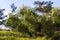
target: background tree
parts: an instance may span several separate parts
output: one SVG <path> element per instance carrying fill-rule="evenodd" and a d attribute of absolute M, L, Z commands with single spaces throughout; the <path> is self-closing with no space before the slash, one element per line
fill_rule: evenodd
<path fill-rule="evenodd" d="M 14 2 L 11 6 L 12 10 L 12 13 L 16 11 L 15 10 L 18 8 L 14 5 Z"/>
<path fill-rule="evenodd" d="M 48 20 L 48 15 L 49 17 L 48 12 L 51 12 L 52 8 L 52 6 L 53 2 L 49 1 L 44 2 L 46 1 L 39 2 L 41 1 L 35 1 L 34 4 L 36 5 L 35 10 L 40 12 L 41 13 L 46 17 L 46 20 Z"/>
<path fill-rule="evenodd" d="M 34 3 L 36 6 L 35 10 L 36 10 L 43 13 L 46 12 L 47 12 L 51 11 L 53 2 L 49 1 L 43 2 L 45 1 L 39 2 L 41 1 L 35 1 Z"/>
<path fill-rule="evenodd" d="M 0 21 L 0 25 L 2 25 L 4 21 L 4 18 L 7 17 L 7 15 L 4 15 L 4 13 L 3 12 L 5 9 L 0 9 L 0 20 L 2 20 L 2 21 Z M 3 15 L 4 15 L 4 16 Z"/>

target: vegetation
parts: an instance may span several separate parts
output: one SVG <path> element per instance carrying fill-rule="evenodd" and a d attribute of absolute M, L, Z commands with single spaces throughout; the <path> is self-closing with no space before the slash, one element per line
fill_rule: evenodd
<path fill-rule="evenodd" d="M 21 40 L 21 38 L 29 38 L 31 40 L 60 40 L 60 24 L 59 26 L 60 22 L 60 8 L 52 8 L 52 4 L 53 4 L 51 1 L 47 2 L 42 1 L 44 2 L 37 1 L 33 3 L 38 6 L 40 7 L 32 8 L 24 6 L 23 5 L 21 9 L 20 7 L 18 11 L 15 15 L 13 14 L 12 14 L 15 10 L 11 13 L 9 15 L 9 19 L 8 17 L 4 23 L 4 25 L 11 28 L 11 30 L 9 31 L 0 31 L 0 34 L 1 38 L 0 39 L 3 40 Z M 38 15 L 38 12 L 36 11 L 39 11 L 39 13 L 43 13 L 43 15 Z M 43 6 L 43 5 L 47 5 L 47 6 Z M 37 38 L 35 39 L 32 38 Z M 47 3 L 48 3 L 49 4 L 47 4 Z"/>

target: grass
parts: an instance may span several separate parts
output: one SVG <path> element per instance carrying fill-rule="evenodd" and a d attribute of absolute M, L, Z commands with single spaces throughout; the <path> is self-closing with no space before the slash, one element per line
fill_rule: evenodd
<path fill-rule="evenodd" d="M 46 37 L 47 36 L 42 37 L 32 38 L 23 38 L 22 36 L 23 34 L 18 32 L 6 31 L 0 31 L 0 40 L 47 40 Z M 51 40 L 50 38 L 49 40 Z"/>

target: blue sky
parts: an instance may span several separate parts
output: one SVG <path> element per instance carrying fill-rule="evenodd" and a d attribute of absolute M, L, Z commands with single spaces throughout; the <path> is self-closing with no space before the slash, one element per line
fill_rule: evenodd
<path fill-rule="evenodd" d="M 23 4 L 30 7 L 34 7 L 34 4 L 33 6 L 34 1 L 38 1 L 36 0 L 0 0 L 0 8 L 5 8 L 5 14 L 8 14 L 6 13 L 11 12 L 10 4 L 11 6 L 12 3 L 16 3 L 15 4 L 18 8 L 22 6 Z M 60 0 L 50 0 L 55 3 L 52 5 L 55 7 L 60 7 Z M 41 1 L 50 1 L 48 0 L 38 0 Z"/>

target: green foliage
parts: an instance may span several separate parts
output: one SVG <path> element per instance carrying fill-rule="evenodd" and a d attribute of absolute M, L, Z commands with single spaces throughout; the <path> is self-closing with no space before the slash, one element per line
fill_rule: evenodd
<path fill-rule="evenodd" d="M 19 30 L 16 30 L 17 28 L 20 24 L 20 19 L 14 15 L 12 15 L 10 14 L 8 19 L 6 19 L 5 24 L 7 26 L 11 28 L 13 29 L 11 30 L 17 31 Z"/>
<path fill-rule="evenodd" d="M 49 15 L 41 15 L 41 16 L 39 16 L 35 13 L 35 10 L 31 8 L 24 6 L 21 8 L 18 11 L 16 15 L 11 15 L 10 13 L 8 20 L 7 18 L 5 24 L 6 26 L 11 27 L 13 30 L 12 31 L 16 31 L 17 32 L 18 31 L 18 32 L 21 32 L 23 34 L 22 37 L 38 37 L 38 36 L 41 37 L 40 39 L 42 39 L 42 40 L 47 40 L 48 39 L 48 40 L 51 40 L 54 39 L 56 37 L 56 34 L 55 33 L 56 31 L 60 31 L 60 29 L 56 29 L 60 27 L 59 23 L 60 24 L 60 9 L 55 9 L 54 7 L 53 9 L 51 10 L 51 12 L 48 13 Z M 19 18 L 19 17 L 21 17 Z M 45 37 L 45 36 L 47 36 Z M 39 38 L 37 40 L 39 39 Z M 43 11 L 42 12 L 43 12 Z M 57 33 L 58 34 L 58 33 Z M 13 34 L 14 35 L 14 34 Z M 58 36 L 58 35 L 57 35 Z M 59 35 L 60 36 L 60 35 Z"/>

